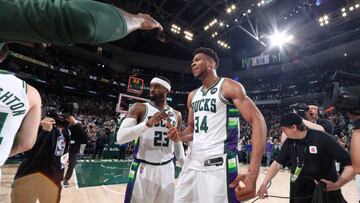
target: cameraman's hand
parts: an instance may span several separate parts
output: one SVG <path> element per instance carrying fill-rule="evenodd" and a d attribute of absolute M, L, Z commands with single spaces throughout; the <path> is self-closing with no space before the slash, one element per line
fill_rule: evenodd
<path fill-rule="evenodd" d="M 159 123 L 163 120 L 164 120 L 168 118 L 168 114 L 167 114 L 163 112 L 158 112 L 154 114 L 150 119 L 146 121 L 146 125 L 149 127 L 153 127 L 155 125 Z"/>
<path fill-rule="evenodd" d="M 52 118 L 47 117 L 43 119 L 43 121 L 42 119 L 40 123 L 43 129 L 44 130 L 50 132 L 52 129 L 54 124 L 56 124 L 55 120 Z"/>

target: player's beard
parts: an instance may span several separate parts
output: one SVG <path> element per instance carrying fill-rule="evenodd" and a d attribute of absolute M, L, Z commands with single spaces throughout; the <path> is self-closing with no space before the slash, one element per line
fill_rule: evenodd
<path fill-rule="evenodd" d="M 149 97 L 150 101 L 154 101 L 152 102 L 158 101 L 164 99 L 164 95 L 153 95 Z"/>
<path fill-rule="evenodd" d="M 194 76 L 196 75 L 193 75 L 195 79 L 201 80 L 205 73 L 205 71 L 200 71 L 202 72 L 198 73 L 198 75 Z"/>

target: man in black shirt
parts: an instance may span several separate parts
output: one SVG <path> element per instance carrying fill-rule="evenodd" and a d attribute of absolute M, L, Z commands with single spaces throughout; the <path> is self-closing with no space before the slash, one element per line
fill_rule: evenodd
<path fill-rule="evenodd" d="M 63 184 L 65 187 L 69 186 L 69 181 L 73 173 L 76 164 L 77 156 L 80 150 L 80 145 L 86 143 L 87 139 L 87 134 L 83 127 L 82 127 L 80 122 L 76 121 L 76 119 L 72 116 L 66 119 L 68 120 L 70 124 L 69 129 L 71 133 L 71 138 L 69 152 L 69 163 Z"/>
<path fill-rule="evenodd" d="M 41 122 L 41 129 L 38 135 L 35 145 L 30 151 L 26 152 L 26 157 L 20 165 L 16 174 L 14 182 L 12 186 L 12 191 L 11 198 L 13 203 L 31 202 L 35 203 L 38 198 L 40 202 L 60 202 L 61 182 L 63 179 L 65 165 L 68 159 L 68 151 L 71 133 L 67 127 L 68 123 L 62 118 L 62 120 L 46 117 Z"/>
<path fill-rule="evenodd" d="M 267 195 L 267 186 L 269 182 L 277 173 L 281 169 L 281 165 L 288 161 L 292 163 L 290 186 L 290 195 L 292 203 L 311 203 L 313 194 L 315 189 L 316 183 L 322 182 L 326 184 L 326 191 L 324 195 L 333 202 L 346 202 L 342 196 L 340 188 L 353 178 L 353 169 L 351 165 L 350 155 L 333 139 L 325 133 L 307 128 L 304 124 L 301 117 L 295 113 L 289 113 L 282 117 L 280 124 L 282 130 L 288 137 L 284 143 L 279 154 L 271 165 L 265 178 L 258 192 L 259 197 L 264 199 Z M 345 166 L 344 170 L 338 178 L 335 166 L 335 160 L 339 162 Z"/>

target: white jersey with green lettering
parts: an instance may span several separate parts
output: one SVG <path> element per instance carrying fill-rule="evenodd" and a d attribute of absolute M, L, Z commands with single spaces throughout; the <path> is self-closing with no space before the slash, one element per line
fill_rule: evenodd
<path fill-rule="evenodd" d="M 192 141 L 191 155 L 208 157 L 225 154 L 230 151 L 236 151 L 238 137 L 239 135 L 239 120 L 238 115 L 234 116 L 231 114 L 238 113 L 237 109 L 228 101 L 223 96 L 221 92 L 221 88 L 225 78 L 220 78 L 217 83 L 204 92 L 203 86 L 196 90 L 192 99 L 192 106 L 194 123 L 193 142 Z"/>
<path fill-rule="evenodd" d="M 142 134 L 136 142 L 135 155 L 137 159 L 141 159 L 149 162 L 158 163 L 168 161 L 174 157 L 174 142 L 168 139 L 167 134 L 167 130 L 166 126 L 167 120 L 163 120 L 163 121 L 156 125 L 151 128 L 149 128 L 145 131 Z M 146 112 L 144 118 L 142 122 L 145 122 L 155 114 L 161 110 L 153 104 L 148 102 L 143 104 L 147 105 L 146 106 Z M 175 110 L 168 106 L 164 110 L 169 116 L 170 121 L 172 125 L 176 127 L 178 123 L 177 117 L 174 112 Z"/>
<path fill-rule="evenodd" d="M 29 109 L 29 104 L 27 94 L 27 87 L 26 83 L 22 80 L 16 77 L 8 72 L 0 70 L 0 166 L 4 164 L 9 155 L 11 149 L 17 132 L 25 116 Z"/>

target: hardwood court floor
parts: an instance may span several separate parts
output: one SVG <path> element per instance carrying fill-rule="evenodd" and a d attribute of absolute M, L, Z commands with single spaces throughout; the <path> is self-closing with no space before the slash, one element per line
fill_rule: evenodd
<path fill-rule="evenodd" d="M 105 185 L 89 187 L 78 187 L 76 175 L 74 175 L 70 181 L 71 185 L 69 188 L 63 188 L 61 196 L 61 203 L 94 203 L 123 202 L 126 188 L 126 184 Z M 2 166 L 2 177 L 0 193 L 0 202 L 5 203 L 10 203 L 10 198 L 11 186 L 18 164 L 11 164 Z M 273 180 L 272 185 L 269 190 L 269 194 L 271 195 L 288 196 L 289 192 L 289 180 L 290 176 L 288 170 L 281 170 Z M 346 199 L 349 203 L 353 203 L 358 202 L 356 190 L 355 181 L 353 180 L 342 188 L 343 194 Z M 289 201 L 286 199 L 280 199 L 268 198 L 270 199 L 256 201 L 256 202 L 269 203 L 285 203 Z M 258 180 L 257 186 L 258 188 L 267 171 L 267 168 L 262 168 Z M 248 167 L 241 165 L 240 172 L 245 172 Z M 251 203 L 252 201 L 246 201 Z"/>

